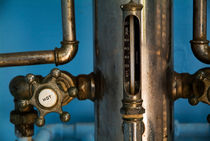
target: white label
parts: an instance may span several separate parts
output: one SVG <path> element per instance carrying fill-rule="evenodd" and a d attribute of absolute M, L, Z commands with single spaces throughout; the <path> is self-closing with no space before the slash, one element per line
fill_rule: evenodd
<path fill-rule="evenodd" d="M 57 100 L 57 94 L 51 89 L 43 89 L 39 94 L 38 99 L 40 104 L 43 106 L 48 108 L 54 106 L 56 104 Z"/>

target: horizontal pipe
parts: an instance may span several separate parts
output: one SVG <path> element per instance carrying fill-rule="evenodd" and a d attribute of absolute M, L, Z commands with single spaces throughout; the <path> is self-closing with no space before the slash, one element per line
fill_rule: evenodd
<path fill-rule="evenodd" d="M 191 47 L 194 54 L 197 59 L 204 63 L 209 64 L 210 64 L 210 51 L 209 42 L 207 39 L 207 0 L 194 0 L 193 3 L 193 39 L 191 42 Z"/>
<path fill-rule="evenodd" d="M 67 138 L 69 139 L 71 138 L 83 141 L 90 141 L 94 140 L 94 124 L 92 123 L 78 123 L 76 124 L 68 125 L 60 124 L 56 124 L 48 125 L 42 128 L 35 137 L 35 141 L 49 141 L 57 139 L 61 140 L 65 138 L 66 140 Z"/>
<path fill-rule="evenodd" d="M 18 141 L 33 141 L 32 137 L 21 137 L 16 140 Z"/>
<path fill-rule="evenodd" d="M 61 48 L 57 48 L 54 50 L 42 51 L 22 52 L 12 53 L 0 54 L 0 67 L 19 66 L 31 65 L 44 64 L 51 64 L 56 63 L 54 64 L 59 65 L 64 64 L 69 62 L 73 59 L 77 52 L 78 48 L 78 41 L 76 41 L 75 24 L 74 4 L 74 0 L 61 0 L 62 9 L 62 13 L 63 33 L 63 40 L 61 43 Z"/>
<path fill-rule="evenodd" d="M 200 137 L 198 138 L 204 137 L 209 138 L 210 136 L 210 127 L 208 123 L 180 123 L 177 121 L 175 121 L 175 138 L 182 137 L 190 137 L 194 138 L 195 137 Z"/>

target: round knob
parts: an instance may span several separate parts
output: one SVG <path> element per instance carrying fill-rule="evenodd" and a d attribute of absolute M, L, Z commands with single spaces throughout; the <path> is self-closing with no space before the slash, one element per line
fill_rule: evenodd
<path fill-rule="evenodd" d="M 44 125 L 45 123 L 45 119 L 43 118 L 38 118 L 36 121 L 36 125 L 40 127 Z"/>
<path fill-rule="evenodd" d="M 55 91 L 51 90 L 53 89 L 46 88 L 46 89 L 41 90 L 39 94 L 38 95 L 38 100 L 41 106 L 42 105 L 44 107 L 48 108 L 52 107 L 57 103 L 58 97 Z"/>
<path fill-rule="evenodd" d="M 68 122 L 69 121 L 71 116 L 70 115 L 68 112 L 63 112 L 60 116 L 60 120 L 64 122 Z"/>
<path fill-rule="evenodd" d="M 34 80 L 35 82 L 35 75 L 31 74 L 28 74 L 26 77 L 26 79 L 30 85 Z"/>

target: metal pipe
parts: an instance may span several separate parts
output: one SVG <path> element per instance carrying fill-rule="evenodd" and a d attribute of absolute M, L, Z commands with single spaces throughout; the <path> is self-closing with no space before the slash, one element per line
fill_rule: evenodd
<path fill-rule="evenodd" d="M 206 32 L 207 16 L 207 0 L 194 0 L 193 3 L 193 13 L 194 11 L 193 16 L 194 16 L 193 21 L 193 40 L 206 40 Z"/>
<path fill-rule="evenodd" d="M 48 125 L 42 128 L 34 138 L 35 141 L 46 141 L 57 140 L 61 140 L 65 138 L 72 138 L 77 140 L 86 141 L 90 141 L 94 140 L 94 124 L 92 123 L 77 123 L 75 124 L 68 125 L 60 124 L 54 124 Z"/>
<path fill-rule="evenodd" d="M 75 24 L 74 4 L 74 0 L 61 0 L 62 9 L 62 13 L 63 33 L 63 40 L 61 43 L 61 48 L 56 48 L 55 50 L 41 51 L 26 52 L 10 53 L 0 54 L 0 67 L 19 66 L 27 65 L 46 64 L 51 64 L 56 63 L 54 64 L 59 65 L 64 64 L 69 62 L 73 59 L 77 52 L 78 48 L 78 41 L 76 41 Z"/>
<path fill-rule="evenodd" d="M 66 41 L 74 41 L 76 40 L 75 25 L 75 21 L 74 4 L 74 0 L 61 0 L 62 4 L 61 6 L 62 8 L 62 17 L 63 33 L 63 40 Z"/>
<path fill-rule="evenodd" d="M 33 141 L 32 137 L 21 137 L 16 140 L 18 141 Z"/>
<path fill-rule="evenodd" d="M 202 62 L 208 64 L 210 64 L 210 49 L 208 44 L 209 42 L 207 39 L 207 0 L 194 0 L 193 3 L 193 39 L 191 42 L 191 47 L 194 54 L 197 59 L 198 59 Z"/>
<path fill-rule="evenodd" d="M 177 121 L 175 121 L 175 126 L 174 124 L 175 130 L 175 135 L 174 133 L 175 139 L 178 139 L 180 137 L 190 137 L 194 139 L 196 138 L 194 137 L 205 137 L 206 139 L 210 137 L 210 127 L 208 123 L 180 123 Z"/>

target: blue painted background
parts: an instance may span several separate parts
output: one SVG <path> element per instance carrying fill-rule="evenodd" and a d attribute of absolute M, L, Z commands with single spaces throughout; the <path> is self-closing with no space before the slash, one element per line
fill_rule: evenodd
<path fill-rule="evenodd" d="M 0 0 L 0 53 L 12 52 L 53 49 L 55 47 L 60 47 L 60 42 L 62 38 L 61 11 L 60 0 Z M 174 50 L 175 70 L 178 72 L 184 72 L 195 73 L 198 69 L 208 66 L 201 63 L 193 56 L 189 42 L 192 38 L 192 0 L 174 0 Z M 87 74 L 93 71 L 93 21 L 92 0 L 75 0 L 76 20 L 77 38 L 80 42 L 79 46 L 79 50 L 74 60 L 68 64 L 57 68 L 68 71 L 74 75 L 83 74 Z M 1 141 L 11 141 L 15 139 L 13 126 L 9 121 L 9 117 L 10 111 L 14 109 L 13 98 L 10 94 L 8 87 L 11 79 L 18 75 L 25 75 L 29 73 L 40 74 L 44 76 L 48 74 L 51 69 L 55 67 L 54 65 L 41 65 L 37 66 L 12 67 L 8 68 L 0 68 L 0 138 Z M 178 100 L 175 104 L 175 119 L 177 119 L 181 122 L 206 122 L 206 116 L 210 113 L 209 108 L 207 105 L 201 103 L 194 107 L 190 106 L 186 100 Z M 94 112 L 93 103 L 89 101 L 81 101 L 75 100 L 63 108 L 64 110 L 69 112 L 72 116 L 70 123 L 81 122 L 94 122 Z M 46 123 L 56 123 L 60 122 L 58 114 L 49 114 L 46 118 Z M 210 30 L 208 30 L 208 35 L 210 35 Z M 210 2 L 208 5 L 210 9 Z"/>

